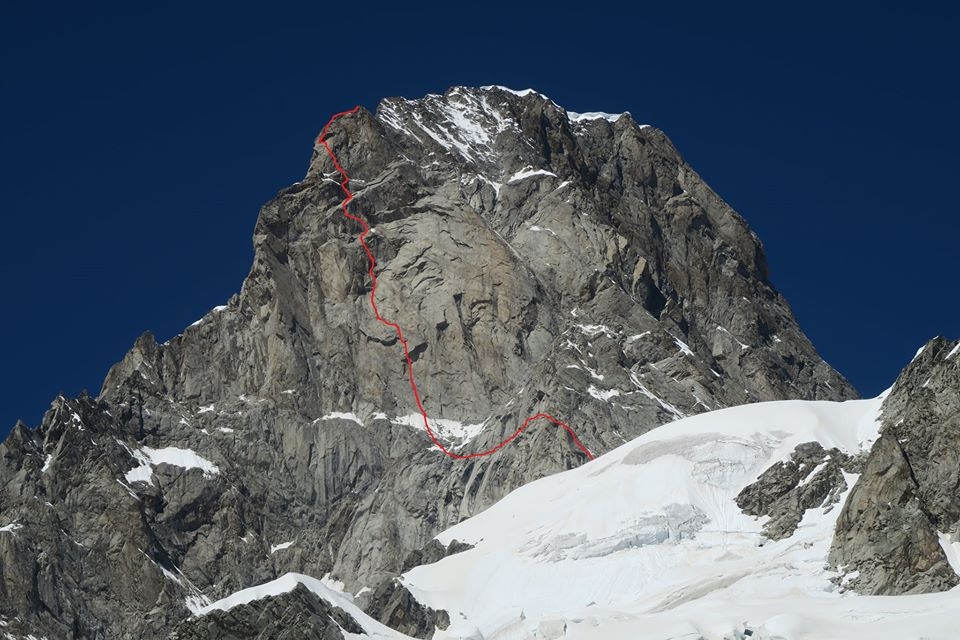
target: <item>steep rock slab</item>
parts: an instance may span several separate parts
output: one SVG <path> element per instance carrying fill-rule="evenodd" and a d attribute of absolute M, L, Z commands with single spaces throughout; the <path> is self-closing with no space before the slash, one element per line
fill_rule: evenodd
<path fill-rule="evenodd" d="M 957 532 L 960 508 L 960 406 L 960 343 L 937 338 L 926 344 L 901 374 L 884 402 L 882 435 L 870 452 L 862 475 L 854 487 L 839 518 L 829 560 L 842 571 L 855 576 L 845 582 L 849 588 L 865 594 L 892 594 L 942 591 L 957 585 L 960 580 L 950 564 L 941 539 L 948 543 Z"/>

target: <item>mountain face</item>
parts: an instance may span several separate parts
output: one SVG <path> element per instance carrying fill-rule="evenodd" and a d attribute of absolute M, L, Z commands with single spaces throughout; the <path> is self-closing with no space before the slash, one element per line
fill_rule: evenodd
<path fill-rule="evenodd" d="M 776 640 L 871 638 L 885 640 L 906 638 L 954 639 L 960 607 L 960 544 L 956 543 L 957 515 L 951 511 L 957 472 L 956 414 L 959 343 L 936 339 L 925 346 L 889 391 L 874 399 L 842 402 L 783 401 L 745 405 L 695 416 L 658 428 L 580 467 L 523 485 L 487 510 L 440 533 L 394 584 L 411 601 L 389 617 L 389 632 L 354 610 L 351 619 L 361 638 L 430 637 L 434 640 L 699 638 L 703 640 L 753 639 Z M 285 620 L 301 620 L 321 604 L 356 605 L 308 576 L 289 575 L 220 600 L 178 626 L 175 638 L 254 637 L 232 631 L 255 626 L 269 637 L 313 638 L 331 622 L 291 626 Z"/>
<path fill-rule="evenodd" d="M 86 638 L 166 637 L 177 624 L 212 601 L 294 571 L 353 592 L 375 618 L 404 624 L 408 634 L 441 614 L 417 603 L 393 578 L 430 553 L 431 538 L 532 480 L 581 465 L 587 459 L 563 430 L 539 422 L 494 456 L 463 461 L 444 457 L 427 438 L 409 386 L 407 364 L 393 331 L 376 321 L 371 309 L 367 258 L 357 245 L 358 226 L 343 216 L 340 178 L 323 146 L 316 145 L 306 177 L 263 206 L 254 232 L 255 261 L 238 295 L 162 345 L 146 333 L 109 373 L 98 397 L 57 398 L 36 430 L 19 423 L 0 449 L 0 620 L 11 635 Z M 774 399 L 841 400 L 856 397 L 850 385 L 818 356 L 771 283 L 759 240 L 740 217 L 701 180 L 661 131 L 622 115 L 570 113 L 540 94 L 491 87 L 454 89 L 418 100 L 385 99 L 374 114 L 362 109 L 333 123 L 326 140 L 350 178 L 351 212 L 368 220 L 378 282 L 376 298 L 381 314 L 404 329 L 424 406 L 444 445 L 462 454 L 492 448 L 532 414 L 547 412 L 570 425 L 590 452 L 600 455 L 662 424 L 713 409 Z M 310 637 L 335 637 L 360 619 L 308 589 L 298 591 L 297 616 L 343 620 Z M 244 637 L 235 625 L 230 633 L 181 626 L 182 637 Z M 247 630 L 256 635 L 261 608 L 248 604 Z"/>

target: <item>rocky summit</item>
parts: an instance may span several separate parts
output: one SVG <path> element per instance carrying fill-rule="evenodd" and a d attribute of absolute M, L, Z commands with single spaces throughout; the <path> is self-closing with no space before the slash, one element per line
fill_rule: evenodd
<path fill-rule="evenodd" d="M 403 633 L 422 637 L 451 622 L 445 613 L 419 604 L 394 577 L 410 568 L 459 550 L 432 540 L 441 531 L 485 509 L 521 484 L 583 464 L 587 458 L 564 430 L 540 421 L 496 455 L 470 460 L 450 460 L 429 441 L 409 385 L 407 365 L 395 332 L 375 320 L 367 258 L 358 245 L 359 226 L 343 216 L 340 177 L 323 145 L 315 145 L 306 176 L 262 207 L 256 226 L 254 263 L 238 294 L 162 345 L 146 332 L 110 371 L 98 396 L 58 397 L 35 429 L 18 423 L 0 449 L 0 634 L 52 638 L 337 638 L 367 629 L 364 616 Z M 443 445 L 461 454 L 490 449 L 541 410 L 570 425 L 586 448 L 598 456 L 665 423 L 714 409 L 774 399 L 846 400 L 857 392 L 817 354 L 772 283 L 760 241 L 738 214 L 704 183 L 662 132 L 625 114 L 573 114 L 535 91 L 459 87 L 418 100 L 385 99 L 374 113 L 362 109 L 333 123 L 326 140 L 350 178 L 351 212 L 369 222 L 380 313 L 403 328 L 424 406 Z M 957 448 L 925 418 L 940 414 L 932 395 L 944 377 L 932 370 L 944 347 L 933 345 L 904 375 L 927 384 L 899 383 L 885 405 L 890 424 L 844 509 L 834 558 L 844 566 L 858 566 L 873 592 L 952 585 L 940 559 L 921 560 L 944 527 L 957 520 L 956 466 L 945 452 L 933 462 L 913 462 Z M 775 536 L 789 536 L 799 517 L 776 498 L 796 487 L 799 461 L 830 457 L 822 481 L 796 494 L 803 504 L 836 496 L 848 458 L 809 447 L 765 479 L 781 492 L 767 500 L 761 485 L 741 497 L 752 513 L 775 514 Z M 925 536 L 891 567 L 867 569 L 878 553 L 888 558 L 876 516 L 858 506 L 876 490 L 894 497 L 899 510 L 882 516 L 904 520 Z M 314 590 L 299 587 L 205 617 L 211 602 L 289 574 L 312 576 Z M 322 590 L 357 595 L 350 601 L 319 598 Z M 898 433 L 915 428 L 924 434 L 905 443 Z"/>

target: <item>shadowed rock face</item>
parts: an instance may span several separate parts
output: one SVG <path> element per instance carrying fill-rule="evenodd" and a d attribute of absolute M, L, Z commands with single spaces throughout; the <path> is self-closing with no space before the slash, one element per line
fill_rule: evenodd
<path fill-rule="evenodd" d="M 403 558 L 445 527 L 474 514 L 525 482 L 581 464 L 585 458 L 561 429 L 539 423 L 495 457 L 452 461 L 431 448 L 418 420 L 397 338 L 371 314 L 366 259 L 356 243 L 357 226 L 342 217 L 338 178 L 324 149 L 315 148 L 306 177 L 264 206 L 256 223 L 254 264 L 238 295 L 165 344 L 146 333 L 110 372 L 98 398 L 57 399 L 36 431 L 19 425 L 0 448 L 0 609 L 12 633 L 88 638 L 163 637 L 198 604 L 291 571 L 340 578 L 351 591 L 379 586 L 401 570 Z M 352 179 L 353 212 L 369 220 L 379 282 L 377 301 L 383 315 L 404 327 L 424 402 L 447 446 L 465 452 L 487 449 L 502 440 L 527 416 L 544 410 L 569 424 L 596 455 L 677 417 L 746 402 L 787 398 L 839 400 L 856 396 L 851 387 L 817 355 L 768 277 L 762 246 L 743 220 L 698 177 L 659 129 L 637 124 L 631 117 L 580 119 L 534 92 L 458 88 L 419 100 L 385 99 L 375 114 L 362 110 L 333 124 L 328 141 Z"/>
<path fill-rule="evenodd" d="M 960 384 L 960 344 L 937 338 L 928 343 L 901 374 L 884 402 L 882 436 L 868 454 L 863 473 L 851 491 L 838 520 L 829 560 L 844 573 L 860 572 L 846 583 L 848 588 L 864 594 L 894 594 L 942 591 L 959 584 L 958 576 L 950 566 L 939 540 L 938 532 L 956 540 L 960 521 Z"/>

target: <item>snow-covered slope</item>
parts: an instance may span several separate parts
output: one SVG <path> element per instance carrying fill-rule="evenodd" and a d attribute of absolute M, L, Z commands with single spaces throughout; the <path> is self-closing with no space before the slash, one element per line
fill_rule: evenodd
<path fill-rule="evenodd" d="M 260 600 L 288 593 L 301 585 L 327 603 L 340 609 L 360 626 L 362 633 L 352 633 L 340 627 L 340 634 L 349 640 L 401 640 L 409 638 L 381 624 L 359 609 L 353 602 L 352 596 L 341 591 L 336 583 L 332 583 L 327 579 L 319 579 L 296 573 L 288 573 L 270 582 L 242 590 L 199 609 L 195 616 L 203 616 L 215 611 L 228 611 L 236 607 Z"/>
<path fill-rule="evenodd" d="M 472 549 L 405 573 L 402 581 L 424 605 L 449 611 L 453 625 L 435 639 L 616 638 L 850 638 L 862 633 L 871 638 L 953 638 L 960 609 L 960 592 L 896 597 L 867 597 L 839 591 L 825 565 L 839 506 L 808 510 L 793 536 L 774 542 L 759 535 L 765 520 L 744 515 L 735 504 L 735 496 L 773 463 L 787 458 L 797 444 L 814 441 L 852 454 L 873 443 L 882 398 L 844 403 L 787 401 L 742 406 L 696 416 L 659 428 L 579 468 L 520 487 L 491 508 L 437 536 L 444 545 L 455 539 L 475 545 Z"/>

